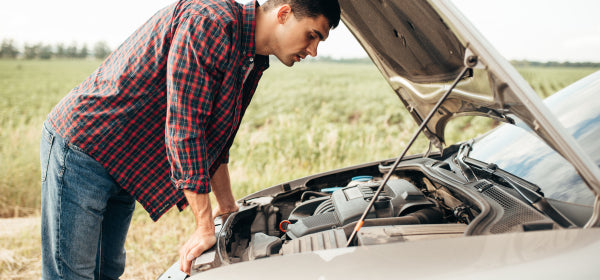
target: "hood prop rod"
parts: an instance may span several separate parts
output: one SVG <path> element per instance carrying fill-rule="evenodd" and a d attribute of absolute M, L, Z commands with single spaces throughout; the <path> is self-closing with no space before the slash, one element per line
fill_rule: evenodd
<path fill-rule="evenodd" d="M 381 182 L 374 195 L 371 199 L 367 207 L 357 222 L 347 242 L 346 247 L 350 246 L 357 233 L 363 225 L 364 221 L 370 210 L 373 206 L 378 197 L 389 180 L 389 179 L 401 161 L 420 133 L 425 127 L 430 120 L 441 105 L 460 81 L 471 68 L 465 66 L 447 91 L 440 99 L 435 105 L 421 124 L 410 140 L 400 156 L 396 160 L 385 176 L 382 182 Z"/>

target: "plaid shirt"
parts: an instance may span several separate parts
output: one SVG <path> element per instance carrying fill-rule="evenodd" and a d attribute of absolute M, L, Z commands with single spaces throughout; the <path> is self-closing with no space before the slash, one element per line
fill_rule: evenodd
<path fill-rule="evenodd" d="M 268 57 L 255 55 L 254 35 L 256 2 L 244 6 L 232 0 L 181 0 L 161 10 L 151 18 L 110 55 L 102 65 L 83 82 L 72 90 L 49 114 L 48 120 L 57 133 L 101 163 L 120 186 L 133 195 L 156 221 L 176 203 L 182 210 L 187 204 L 182 189 L 189 189 L 200 194 L 210 192 L 210 179 L 219 165 L 228 161 L 228 152 L 245 111 L 250 102 L 262 73 L 268 66 Z"/>

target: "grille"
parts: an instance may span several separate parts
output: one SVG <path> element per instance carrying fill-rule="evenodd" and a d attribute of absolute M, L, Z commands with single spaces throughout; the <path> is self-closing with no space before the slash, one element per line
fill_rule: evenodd
<path fill-rule="evenodd" d="M 523 202 L 511 196 L 505 191 L 496 186 L 495 186 L 488 189 L 483 193 L 489 200 L 497 203 L 502 208 L 504 212 L 499 220 L 494 223 L 490 230 L 491 233 L 503 233 L 513 231 L 518 226 L 525 223 L 542 220 L 547 220 L 549 219 Z"/>

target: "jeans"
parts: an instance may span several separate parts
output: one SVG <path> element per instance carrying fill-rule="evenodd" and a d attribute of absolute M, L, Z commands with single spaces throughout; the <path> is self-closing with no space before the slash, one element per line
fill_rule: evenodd
<path fill-rule="evenodd" d="M 44 128 L 42 132 L 40 149 L 42 188 L 41 221 L 42 279 L 117 279 L 123 274 L 125 266 L 125 255 L 124 244 L 135 205 L 135 199 L 124 191 L 112 178 L 99 163 L 75 146 L 69 143 L 55 133 L 48 124 L 44 124 Z"/>

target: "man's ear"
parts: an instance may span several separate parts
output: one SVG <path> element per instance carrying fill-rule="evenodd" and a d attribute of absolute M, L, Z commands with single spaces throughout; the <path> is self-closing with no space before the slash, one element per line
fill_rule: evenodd
<path fill-rule="evenodd" d="M 284 24 L 292 14 L 291 6 L 288 4 L 283 4 L 277 8 L 277 20 L 279 24 Z"/>

